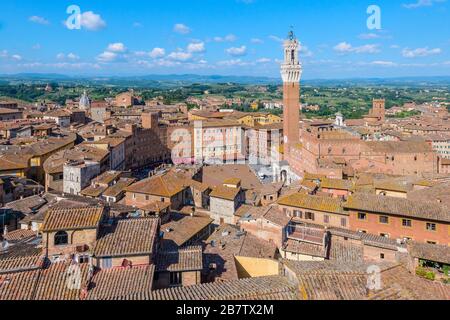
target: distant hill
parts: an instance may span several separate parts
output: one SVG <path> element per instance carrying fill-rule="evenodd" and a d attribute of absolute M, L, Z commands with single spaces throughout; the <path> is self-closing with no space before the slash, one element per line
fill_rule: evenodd
<path fill-rule="evenodd" d="M 277 85 L 281 84 L 281 78 L 242 76 L 204 75 L 186 74 L 127 76 L 113 76 L 109 77 L 103 76 L 73 76 L 57 74 L 21 73 L 23 74 L 5 75 L 0 75 L 0 83 L 43 83 L 54 82 L 72 84 L 99 85 L 114 86 L 143 87 L 172 87 L 188 85 L 197 83 L 212 84 L 225 84 L 230 83 L 246 85 L 264 85 L 273 84 Z M 386 78 L 365 78 L 343 79 L 322 79 L 302 80 L 302 85 L 309 86 L 398 86 L 414 87 L 445 86 L 450 86 L 450 76 L 445 77 L 408 77 Z"/>

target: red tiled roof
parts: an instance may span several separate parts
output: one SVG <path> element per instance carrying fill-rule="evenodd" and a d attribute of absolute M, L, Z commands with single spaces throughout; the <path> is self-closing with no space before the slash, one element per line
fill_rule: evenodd
<path fill-rule="evenodd" d="M 134 219 L 119 220 L 111 233 L 109 232 L 102 236 L 96 243 L 94 249 L 94 255 L 98 257 L 105 257 L 140 255 L 152 255 L 154 243 L 157 236 L 157 232 L 159 224 L 159 219 L 155 218 L 138 218 Z"/>
<path fill-rule="evenodd" d="M 94 229 L 98 227 L 105 211 L 104 207 L 86 207 L 84 208 L 66 208 L 68 209 L 57 208 L 51 209 L 46 213 L 43 225 L 42 232 L 48 232 L 62 230 L 92 229 Z"/>
<path fill-rule="evenodd" d="M 95 274 L 90 283 L 87 300 L 108 300 L 117 298 L 126 295 L 149 294 L 152 289 L 154 272 L 154 265 L 149 265 L 145 266 L 138 266 L 130 268 L 116 268 L 101 270 Z"/>

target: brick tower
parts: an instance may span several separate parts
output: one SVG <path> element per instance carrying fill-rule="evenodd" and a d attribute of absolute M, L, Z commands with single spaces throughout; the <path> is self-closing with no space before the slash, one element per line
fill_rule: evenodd
<path fill-rule="evenodd" d="M 378 118 L 378 120 L 381 121 L 385 121 L 385 100 L 383 99 L 374 99 L 373 102 L 373 106 L 372 110 L 373 116 L 379 117 Z"/>
<path fill-rule="evenodd" d="M 284 43 L 284 61 L 281 67 L 281 74 L 283 82 L 283 96 L 284 112 L 283 116 L 284 128 L 284 148 L 285 158 L 289 159 L 290 152 L 291 148 L 299 142 L 300 100 L 300 80 L 302 73 L 302 67 L 299 60 L 299 43 L 292 31 L 289 34 L 288 38 Z"/>

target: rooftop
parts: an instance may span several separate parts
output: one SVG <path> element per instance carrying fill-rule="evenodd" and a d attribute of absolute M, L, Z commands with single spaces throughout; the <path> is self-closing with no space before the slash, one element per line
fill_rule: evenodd
<path fill-rule="evenodd" d="M 163 237 L 164 243 L 168 243 L 170 248 L 174 243 L 178 248 L 182 246 L 191 239 L 202 230 L 211 225 L 214 220 L 208 217 L 196 216 L 190 216 L 178 215 L 176 216 L 172 214 L 173 219 L 169 222 L 161 226 L 161 230 L 164 234 Z"/>
<path fill-rule="evenodd" d="M 52 208 L 46 213 L 42 228 L 42 232 L 48 232 L 64 230 L 92 229 L 96 229 L 99 225 L 105 211 L 104 207 L 94 207 L 77 208 Z"/>
<path fill-rule="evenodd" d="M 342 202 L 338 199 L 330 197 L 315 196 L 302 193 L 296 193 L 291 195 L 285 196 L 278 200 L 278 204 L 288 206 L 325 212 L 330 212 L 340 214 L 346 214 L 342 208 Z"/>
<path fill-rule="evenodd" d="M 437 203 L 426 201 L 415 201 L 407 199 L 368 194 L 359 193 L 351 195 L 346 203 L 344 203 L 344 208 L 347 209 L 359 210 L 376 213 L 390 214 L 400 216 L 412 217 L 421 219 L 425 219 L 437 221 L 450 222 L 450 210 L 446 207 Z"/>
<path fill-rule="evenodd" d="M 168 251 L 164 250 L 159 252 L 156 261 L 156 271 L 167 271 L 171 272 L 188 271 L 201 271 L 203 268 L 202 246 L 193 246 L 191 247 L 186 247 L 181 249 Z"/>
<path fill-rule="evenodd" d="M 155 218 L 136 218 L 136 219 L 118 220 L 111 229 L 105 229 L 97 241 L 94 248 L 94 255 L 98 257 L 132 256 L 135 255 L 151 255 L 154 250 L 154 245 L 158 230 L 159 224 L 159 220 Z"/>

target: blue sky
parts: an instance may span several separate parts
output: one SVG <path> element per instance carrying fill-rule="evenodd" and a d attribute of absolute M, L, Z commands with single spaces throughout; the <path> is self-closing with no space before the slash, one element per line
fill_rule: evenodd
<path fill-rule="evenodd" d="M 205 0 L 111 0 L 3 0 L 0 4 L 0 73 L 44 72 L 106 76 L 113 75 L 180 74 L 184 73 L 263 76 L 279 77 L 279 61 L 282 57 L 281 42 L 292 25 L 302 45 L 301 54 L 305 79 L 324 78 L 421 76 L 450 76 L 450 2 L 445 0 Z M 70 16 L 65 12 L 69 6 L 75 4 L 81 8 L 81 30 L 69 30 L 64 22 Z M 369 30 L 366 23 L 368 18 L 367 7 L 374 4 L 381 8 L 381 30 Z"/>

